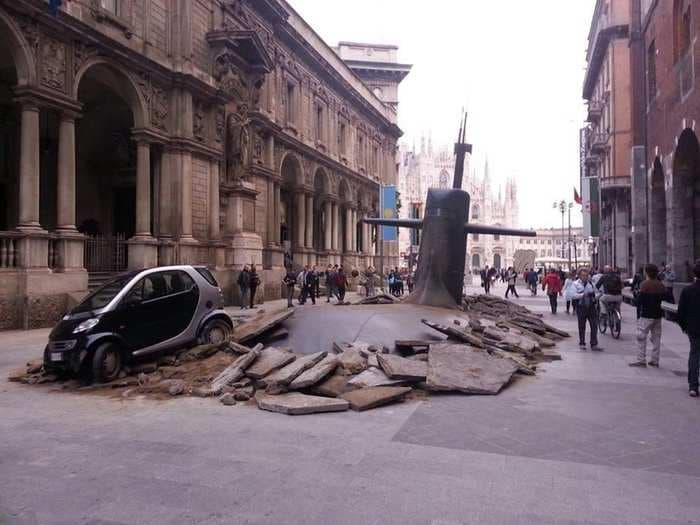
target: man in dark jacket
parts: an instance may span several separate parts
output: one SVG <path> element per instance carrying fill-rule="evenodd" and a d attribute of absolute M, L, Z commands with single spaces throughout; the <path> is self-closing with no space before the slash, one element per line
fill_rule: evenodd
<path fill-rule="evenodd" d="M 316 292 L 318 285 L 318 277 L 314 266 L 306 272 L 305 279 L 306 277 L 306 282 L 305 282 L 307 293 L 311 300 L 313 305 L 315 305 L 316 296 Z"/>
<path fill-rule="evenodd" d="M 330 303 L 331 297 L 335 296 L 335 276 L 337 264 L 335 268 L 329 264 L 326 271 L 325 276 L 325 281 L 327 296 L 327 303 Z"/>
<path fill-rule="evenodd" d="M 666 290 L 662 282 L 658 280 L 659 272 L 657 265 L 649 264 L 645 267 L 646 277 L 640 287 L 640 292 L 637 300 L 639 305 L 639 318 L 637 323 L 638 359 L 629 365 L 633 367 L 647 367 L 646 356 L 647 338 L 651 337 L 652 346 L 651 359 L 647 365 L 658 368 L 660 354 L 662 330 L 662 319 L 663 315 L 661 304 L 666 296 Z"/>
<path fill-rule="evenodd" d="M 289 308 L 293 307 L 293 301 L 294 289 L 297 282 L 296 274 L 290 265 L 283 280 L 283 284 L 287 287 L 286 288 L 288 307 Z"/>
<path fill-rule="evenodd" d="M 698 397 L 700 366 L 700 260 L 695 263 L 693 270 L 694 282 L 691 286 L 684 288 L 680 296 L 677 315 L 678 323 L 684 333 L 688 336 L 690 344 L 690 349 L 688 365 L 688 371 L 689 393 L 690 397 Z"/>
<path fill-rule="evenodd" d="M 248 296 L 250 288 L 250 274 L 249 270 L 248 265 L 245 265 L 239 275 L 237 282 L 240 290 L 241 301 L 241 310 L 248 308 Z"/>

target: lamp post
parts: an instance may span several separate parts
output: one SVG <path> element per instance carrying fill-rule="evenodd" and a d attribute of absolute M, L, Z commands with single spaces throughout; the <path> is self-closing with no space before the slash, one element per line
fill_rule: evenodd
<path fill-rule="evenodd" d="M 553 209 L 559 209 L 562 216 L 562 245 L 561 258 L 564 258 L 565 248 L 567 241 L 564 231 L 565 227 L 565 214 L 568 209 L 568 244 L 569 248 L 568 255 L 568 259 L 569 271 L 571 268 L 571 210 L 575 204 L 562 200 L 561 201 L 553 203 Z"/>

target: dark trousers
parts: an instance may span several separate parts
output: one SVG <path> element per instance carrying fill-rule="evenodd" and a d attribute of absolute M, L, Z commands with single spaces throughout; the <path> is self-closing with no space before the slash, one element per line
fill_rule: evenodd
<path fill-rule="evenodd" d="M 515 287 L 515 285 L 508 285 L 508 287 L 505 294 L 505 297 L 508 298 L 509 294 L 509 293 L 513 293 L 516 297 L 520 297 L 519 296 Z"/>
<path fill-rule="evenodd" d="M 294 286 L 287 286 L 287 299 L 288 307 L 289 307 L 293 306 Z"/>
<path fill-rule="evenodd" d="M 304 304 L 309 297 L 315 306 L 315 298 L 314 287 L 311 285 L 306 285 L 302 287 L 300 296 L 299 301 L 300 304 Z"/>
<path fill-rule="evenodd" d="M 573 311 L 575 314 L 576 310 L 576 301 L 567 300 L 566 303 L 566 308 L 567 314 L 570 313 L 570 312 L 573 307 Z"/>
<path fill-rule="evenodd" d="M 337 291 L 337 295 L 338 299 L 340 302 L 344 302 L 346 291 L 344 287 L 338 287 Z"/>
<path fill-rule="evenodd" d="M 557 314 L 558 300 L 558 294 L 554 293 L 555 294 L 548 294 L 550 305 L 551 310 L 553 314 Z"/>
<path fill-rule="evenodd" d="M 586 324 L 590 324 L 590 341 L 591 347 L 595 347 L 598 345 L 597 332 L 597 323 L 596 310 L 593 305 L 585 306 L 579 304 L 576 309 L 577 313 L 578 322 L 579 340 L 580 344 L 585 345 L 585 338 Z"/>
<path fill-rule="evenodd" d="M 333 284 L 328 283 L 326 284 L 327 290 L 327 302 L 330 302 L 331 298 L 334 294 L 334 288 L 335 288 Z"/>
<path fill-rule="evenodd" d="M 250 289 L 250 308 L 252 309 L 254 306 L 255 296 L 257 288 L 257 286 L 251 286 Z"/>
<path fill-rule="evenodd" d="M 489 278 L 484 281 L 484 285 L 485 293 L 488 294 L 490 293 L 491 282 Z"/>
<path fill-rule="evenodd" d="M 698 390 L 699 386 L 700 360 L 700 337 L 698 336 L 688 335 L 690 343 L 690 350 L 688 364 L 688 378 L 689 388 L 692 390 Z"/>

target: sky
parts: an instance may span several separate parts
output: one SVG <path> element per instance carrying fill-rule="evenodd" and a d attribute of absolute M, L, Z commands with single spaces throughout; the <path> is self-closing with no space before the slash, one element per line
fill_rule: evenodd
<path fill-rule="evenodd" d="M 434 146 L 452 145 L 456 138 L 461 107 L 469 112 L 467 137 L 474 147 L 472 165 L 481 170 L 487 155 L 494 188 L 512 176 L 518 183 L 521 227 L 561 226 L 561 214 L 551 206 L 557 200 L 573 201 L 573 193 L 579 179 L 578 133 L 585 120 L 585 108 L 581 96 L 588 31 L 596 0 L 431 0 L 287 0 L 330 46 L 344 40 L 399 45 L 399 62 L 413 64 L 413 69 L 400 86 L 399 124 L 404 133 L 401 142 L 419 148 L 421 136 L 431 134 Z M 572 225 L 580 225 L 582 221 L 579 205 L 572 214 Z"/>

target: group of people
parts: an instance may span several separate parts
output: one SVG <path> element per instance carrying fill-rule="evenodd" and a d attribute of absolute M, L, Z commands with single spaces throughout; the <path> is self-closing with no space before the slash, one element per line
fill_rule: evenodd
<path fill-rule="evenodd" d="M 261 282 L 259 274 L 257 272 L 255 265 L 244 265 L 244 266 L 238 278 L 237 283 L 239 287 L 241 298 L 241 310 L 255 307 L 254 306 L 256 292 Z"/>
<path fill-rule="evenodd" d="M 348 281 L 343 267 L 338 265 L 329 265 L 325 271 L 318 271 L 316 266 L 307 265 L 297 274 L 290 266 L 282 282 L 286 286 L 287 307 L 294 307 L 293 303 L 295 288 L 298 285 L 300 289 L 298 300 L 298 305 L 304 305 L 309 299 L 315 306 L 317 298 L 320 298 L 320 282 L 322 278 L 326 287 L 327 301 L 329 303 L 334 296 L 340 303 L 344 302 Z"/>
<path fill-rule="evenodd" d="M 396 266 L 394 269 L 389 271 L 387 278 L 390 293 L 397 297 L 403 296 L 407 287 L 409 294 L 413 292 L 414 278 L 412 273 L 405 268 L 401 270 Z"/>

